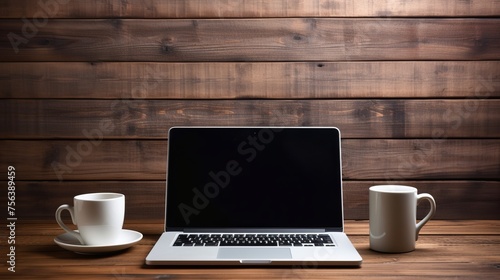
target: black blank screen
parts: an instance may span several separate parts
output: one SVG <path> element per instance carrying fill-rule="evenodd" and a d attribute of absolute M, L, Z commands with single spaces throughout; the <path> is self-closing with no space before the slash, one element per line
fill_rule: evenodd
<path fill-rule="evenodd" d="M 342 224 L 340 137 L 338 129 L 332 128 L 171 128 L 169 133 L 166 228 L 340 228 Z"/>

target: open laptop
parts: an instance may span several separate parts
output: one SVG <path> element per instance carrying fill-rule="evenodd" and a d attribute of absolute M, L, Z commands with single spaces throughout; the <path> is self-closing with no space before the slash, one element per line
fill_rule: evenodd
<path fill-rule="evenodd" d="M 167 170 L 165 230 L 144 261 L 149 265 L 296 265 L 319 266 L 323 265 L 360 266 L 362 259 L 343 231 L 343 204 L 340 138 L 340 131 L 334 127 L 174 127 L 169 130 Z"/>

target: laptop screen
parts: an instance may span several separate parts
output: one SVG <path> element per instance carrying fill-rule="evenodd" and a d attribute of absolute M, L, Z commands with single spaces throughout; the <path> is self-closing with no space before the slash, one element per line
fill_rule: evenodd
<path fill-rule="evenodd" d="M 340 132 L 335 128 L 317 128 L 313 127 L 291 128 L 245 127 L 176 127 L 169 130 L 169 141 L 167 169 L 166 226 L 168 230 L 211 228 L 289 228 L 308 229 L 312 228 L 335 229 L 343 228 L 340 138 Z"/>

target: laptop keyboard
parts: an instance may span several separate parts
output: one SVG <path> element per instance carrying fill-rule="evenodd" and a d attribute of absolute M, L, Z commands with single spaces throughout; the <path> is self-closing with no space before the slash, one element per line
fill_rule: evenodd
<path fill-rule="evenodd" d="M 180 234 L 172 246 L 335 246 L 331 238 L 328 234 Z"/>

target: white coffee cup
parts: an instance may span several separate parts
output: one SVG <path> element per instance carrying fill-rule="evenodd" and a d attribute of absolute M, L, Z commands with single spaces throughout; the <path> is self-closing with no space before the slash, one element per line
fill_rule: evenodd
<path fill-rule="evenodd" d="M 66 204 L 60 206 L 55 213 L 55 217 L 58 224 L 67 232 L 79 240 L 82 245 L 110 245 L 118 243 L 122 229 L 124 220 L 125 208 L 125 195 L 117 193 L 89 193 L 75 196 L 73 202 L 74 207 Z M 61 214 L 63 210 L 69 210 L 73 222 L 77 227 L 79 232 L 76 232 L 65 225 L 61 218 Z"/>
<path fill-rule="evenodd" d="M 434 198 L 428 193 L 417 194 L 417 189 L 409 186 L 393 185 L 377 185 L 369 188 L 369 216 L 370 238 L 370 248 L 376 251 L 390 253 L 398 253 L 409 252 L 415 250 L 416 240 L 421 229 L 430 219 L 436 213 L 436 204 Z M 417 204 L 423 200 L 428 200 L 430 204 L 430 211 L 420 222 L 416 223 Z"/>

